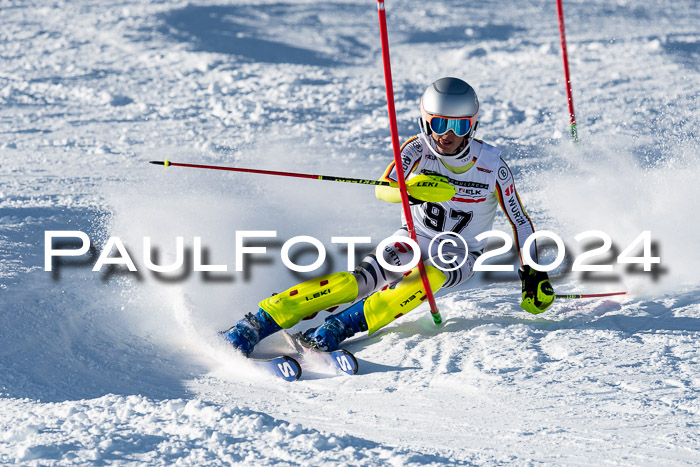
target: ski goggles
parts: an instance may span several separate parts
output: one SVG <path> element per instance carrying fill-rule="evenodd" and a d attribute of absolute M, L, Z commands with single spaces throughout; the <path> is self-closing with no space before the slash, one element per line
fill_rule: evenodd
<path fill-rule="evenodd" d="M 428 116 L 427 121 L 432 131 L 440 136 L 451 130 L 459 137 L 464 137 L 469 133 L 472 127 L 472 119 L 475 119 L 475 116 L 471 117 L 452 118 L 439 116 L 433 115 L 435 116 Z"/>

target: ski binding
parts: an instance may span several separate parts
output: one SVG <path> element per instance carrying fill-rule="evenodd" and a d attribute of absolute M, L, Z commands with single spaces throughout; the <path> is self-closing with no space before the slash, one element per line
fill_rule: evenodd
<path fill-rule="evenodd" d="M 312 347 L 304 337 L 302 333 L 291 334 L 285 331 L 284 332 L 285 339 L 304 357 L 309 357 L 321 361 L 334 368 L 346 374 L 351 375 L 357 374 L 359 367 L 357 360 L 352 353 L 344 349 L 328 352 Z"/>

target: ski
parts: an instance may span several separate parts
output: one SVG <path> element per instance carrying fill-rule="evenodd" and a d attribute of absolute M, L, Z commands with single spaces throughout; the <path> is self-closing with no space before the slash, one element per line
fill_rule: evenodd
<path fill-rule="evenodd" d="M 257 366 L 262 368 L 289 382 L 296 381 L 301 377 L 302 369 L 299 363 L 293 358 L 286 355 L 270 358 L 255 358 L 249 357 L 247 358 Z"/>
<path fill-rule="evenodd" d="M 309 357 L 322 362 L 346 374 L 351 375 L 357 374 L 359 367 L 357 360 L 352 353 L 344 349 L 340 349 L 335 351 L 329 352 L 320 350 L 308 345 L 308 341 L 304 338 L 302 333 L 291 334 L 285 331 L 284 334 L 285 338 L 304 358 Z"/>
<path fill-rule="evenodd" d="M 299 363 L 292 357 L 284 355 L 268 358 L 257 358 L 248 356 L 239 350 L 239 353 L 257 366 L 289 382 L 298 380 L 301 377 L 302 369 Z M 225 340 L 226 340 L 225 335 L 227 331 L 221 331 L 217 334 Z"/>

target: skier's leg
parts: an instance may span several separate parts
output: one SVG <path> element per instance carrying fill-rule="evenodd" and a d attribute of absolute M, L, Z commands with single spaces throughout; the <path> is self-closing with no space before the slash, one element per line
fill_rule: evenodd
<path fill-rule="evenodd" d="M 396 282 L 369 296 L 366 301 L 357 303 L 345 310 L 329 317 L 319 328 L 306 331 L 305 336 L 316 346 L 324 350 L 335 350 L 344 339 L 351 337 L 356 333 L 369 330 L 370 335 L 415 308 L 427 298 L 418 269 L 414 269 L 405 274 L 401 282 Z M 480 253 L 466 253 L 463 249 L 455 248 L 449 244 L 443 245 L 440 255 L 435 255 L 425 262 L 428 276 L 432 291 L 436 292 L 441 288 L 455 287 L 465 282 L 473 276 L 473 265 Z M 424 240 L 419 237 L 419 244 L 423 249 L 427 250 Z M 366 267 L 369 262 L 366 257 L 362 264 Z M 435 251 L 431 253 L 436 253 L 438 247 L 433 243 Z"/>
<path fill-rule="evenodd" d="M 305 339 L 313 346 L 322 350 L 331 351 L 338 349 L 341 342 L 359 332 L 367 331 L 367 322 L 365 317 L 364 308 L 365 300 L 361 300 L 343 311 L 327 317 L 325 321 L 320 327 L 307 330 L 304 334 Z"/>
<path fill-rule="evenodd" d="M 385 262 L 398 267 L 409 264 L 413 257 L 413 252 L 409 244 L 398 240 L 388 245 L 381 251 L 376 249 L 362 260 L 353 272 L 358 284 L 358 297 L 362 298 L 367 297 L 391 283 L 401 280 L 403 273 L 388 270 L 381 266 L 378 258 L 380 255 Z M 404 229 L 399 229 L 391 237 L 408 238 L 410 234 Z"/>
<path fill-rule="evenodd" d="M 346 272 L 338 272 L 306 281 L 291 288 L 281 293 L 260 301 L 258 313 L 254 315 L 250 314 L 221 335 L 228 341 L 248 356 L 260 340 L 284 328 L 290 328 L 296 324 L 302 319 L 324 309 L 352 301 L 357 297 L 357 282 L 353 274 Z"/>
<path fill-rule="evenodd" d="M 357 282 L 353 274 L 348 272 L 338 272 L 306 281 L 293 287 L 279 294 L 274 295 L 261 301 L 259 307 L 267 312 L 281 328 L 290 328 L 304 318 L 322 310 L 341 304 L 351 302 L 357 298 L 358 294 Z"/>
<path fill-rule="evenodd" d="M 425 264 L 431 264 L 438 268 L 445 274 L 446 278 L 443 288 L 451 288 L 459 286 L 469 280 L 474 274 L 474 265 L 481 252 L 467 252 L 461 248 L 455 247 L 448 242 L 439 247 L 436 242 L 429 253 L 429 259 Z"/>
<path fill-rule="evenodd" d="M 248 355 L 261 339 L 283 328 L 293 327 L 301 320 L 322 310 L 361 299 L 402 278 L 403 273 L 386 270 L 378 263 L 377 255 L 381 254 L 386 263 L 398 266 L 408 264 L 413 257 L 413 252 L 408 244 L 398 241 L 383 249 L 382 253 L 377 251 L 365 257 L 353 273 L 339 272 L 306 281 L 260 302 L 257 316 L 258 322 L 272 323 L 269 327 L 265 325 L 261 331 L 247 318 L 240 321 L 223 336 L 236 347 Z M 405 230 L 399 230 L 393 236 L 408 236 Z M 254 329 L 259 332 L 251 333 L 249 329 Z"/>
<path fill-rule="evenodd" d="M 388 270 L 381 266 L 378 257 L 382 258 L 385 263 L 394 265 L 398 267 L 408 264 L 413 258 L 414 254 L 410 246 L 401 239 L 408 237 L 408 232 L 404 229 L 400 229 L 391 236 L 399 238 L 394 242 L 389 244 L 381 250 L 375 249 L 375 251 L 365 257 L 355 269 L 353 273 L 358 285 L 357 298 L 372 297 L 375 292 L 399 281 L 411 271 L 405 273 Z M 361 300 L 349 308 L 327 318 L 323 325 L 316 329 L 307 330 L 304 335 L 314 345 L 324 349 L 336 350 L 343 340 L 352 336 L 356 333 L 368 330 L 365 314 L 365 302 Z"/>
<path fill-rule="evenodd" d="M 251 312 L 243 319 L 227 330 L 220 333 L 222 337 L 246 355 L 250 354 L 257 343 L 264 338 L 282 329 L 270 316 L 265 310 L 261 309 L 254 316 Z"/>
<path fill-rule="evenodd" d="M 359 332 L 368 330 L 372 334 L 397 318 L 411 311 L 423 302 L 427 296 L 417 267 L 406 273 L 404 279 L 375 293 L 365 300 L 357 303 L 345 310 L 329 317 L 325 321 L 319 328 L 308 330 L 305 334 L 306 338 L 315 346 L 323 350 L 331 351 L 336 350 L 341 342 Z M 425 265 L 432 291 L 437 292 L 445 281 L 446 276 L 439 270 L 433 266 Z"/>
<path fill-rule="evenodd" d="M 370 296 L 365 302 L 364 310 L 370 335 L 401 316 L 406 314 L 424 302 L 427 296 L 417 267 L 410 271 L 398 284 L 390 286 Z M 437 292 L 444 284 L 446 276 L 441 270 L 426 264 L 425 268 L 432 291 Z"/>
<path fill-rule="evenodd" d="M 370 335 L 415 308 L 427 299 L 418 268 L 414 268 L 406 275 L 398 285 L 386 288 L 370 296 L 365 302 L 364 309 L 368 330 Z M 424 264 L 431 288 L 434 293 L 443 288 L 455 287 L 465 282 L 473 276 L 473 266 L 477 256 L 459 249 L 449 250 L 446 244 L 442 255 L 433 257 Z"/>
<path fill-rule="evenodd" d="M 339 272 L 323 276 L 303 282 L 281 293 L 265 299 L 259 303 L 260 309 L 266 311 L 281 328 L 289 328 L 295 325 L 301 320 L 322 310 L 363 298 L 392 282 L 401 279 L 402 273 L 385 270 L 377 261 L 377 251 L 363 260 L 353 273 L 345 272 Z M 413 254 L 409 246 L 400 242 L 396 242 L 383 249 L 381 253 L 386 263 L 401 266 L 408 263 L 412 259 Z M 406 235 L 405 230 L 400 230 L 393 236 Z"/>

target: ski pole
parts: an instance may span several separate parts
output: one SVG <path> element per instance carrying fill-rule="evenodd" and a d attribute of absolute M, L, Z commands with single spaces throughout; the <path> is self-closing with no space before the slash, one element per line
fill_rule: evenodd
<path fill-rule="evenodd" d="M 309 174 L 290 172 L 264 170 L 260 169 L 240 168 L 235 167 L 219 166 L 169 162 L 166 158 L 164 161 L 150 161 L 151 164 L 162 165 L 166 167 L 172 166 L 217 170 L 239 172 L 262 174 L 279 176 L 303 178 L 329 181 L 372 185 L 391 186 L 390 182 L 379 180 L 363 179 L 322 175 Z"/>
<path fill-rule="evenodd" d="M 416 235 L 403 173 L 398 136 L 398 129 L 395 111 L 388 39 L 385 5 L 384 0 L 377 0 L 383 65 L 389 117 L 390 121 L 390 131 L 399 190 L 401 195 L 402 205 L 407 229 L 411 239 L 417 243 Z M 418 263 L 418 267 L 427 299 L 430 305 L 431 313 L 435 324 L 440 325 L 442 321 L 421 256 Z"/>
<path fill-rule="evenodd" d="M 613 293 L 589 294 L 555 294 L 555 298 L 560 299 L 581 299 L 590 298 L 605 297 L 610 296 L 625 295 L 627 292 L 615 292 Z"/>

